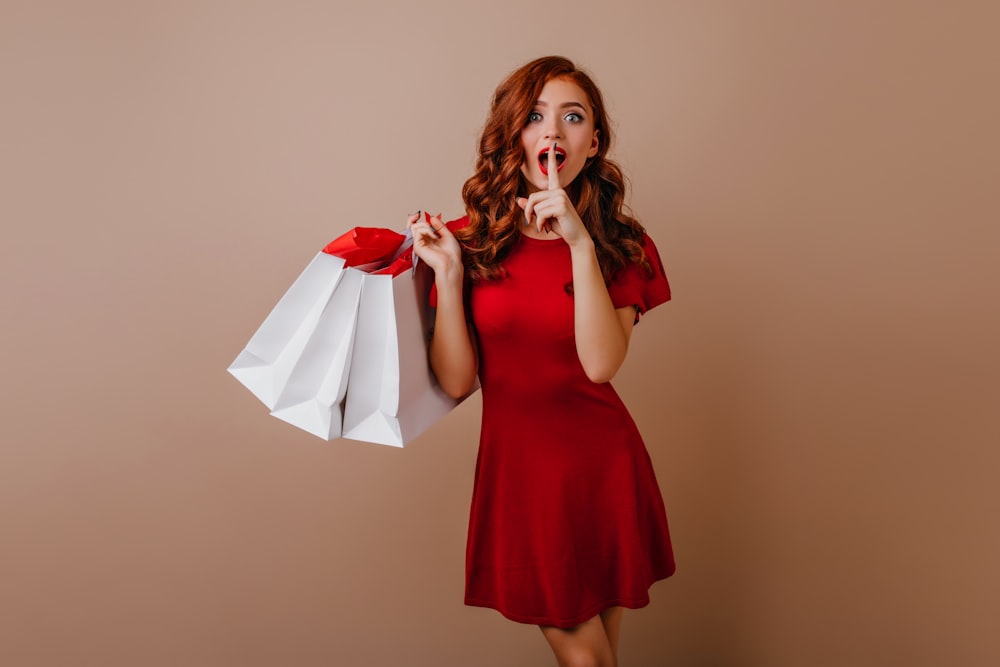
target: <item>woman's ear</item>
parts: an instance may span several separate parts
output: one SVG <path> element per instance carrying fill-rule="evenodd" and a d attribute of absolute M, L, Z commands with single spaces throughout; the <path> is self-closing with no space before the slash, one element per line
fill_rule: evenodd
<path fill-rule="evenodd" d="M 594 134 L 592 140 L 592 144 L 588 152 L 587 157 L 589 158 L 593 157 L 597 154 L 599 147 L 599 130 L 595 129 Z"/>

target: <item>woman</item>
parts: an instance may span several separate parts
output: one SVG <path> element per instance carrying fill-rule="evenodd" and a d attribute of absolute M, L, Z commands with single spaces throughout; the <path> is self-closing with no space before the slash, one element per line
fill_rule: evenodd
<path fill-rule="evenodd" d="M 468 216 L 446 227 L 439 216 L 425 220 L 411 217 L 415 253 L 435 271 L 436 313 L 429 361 L 443 389 L 456 398 L 469 392 L 478 373 L 483 391 L 483 418 L 468 538 L 466 604 L 494 608 L 512 620 L 540 626 L 560 665 L 615 665 L 622 609 L 646 606 L 650 584 L 673 574 L 674 564 L 664 508 L 646 449 L 629 413 L 609 383 L 625 359 L 631 332 L 641 313 L 671 298 L 656 247 L 624 207 L 624 179 L 618 166 L 606 158 L 612 137 L 601 94 L 589 76 L 562 57 L 545 57 L 528 63 L 498 86 L 481 139 L 476 169 L 462 190 Z"/>

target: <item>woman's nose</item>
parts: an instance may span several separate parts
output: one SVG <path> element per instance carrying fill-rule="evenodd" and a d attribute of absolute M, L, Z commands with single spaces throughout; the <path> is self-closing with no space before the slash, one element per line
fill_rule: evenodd
<path fill-rule="evenodd" d="M 561 129 L 561 125 L 558 119 L 552 119 L 547 121 L 545 128 L 545 137 L 548 139 L 558 139 L 562 138 Z"/>

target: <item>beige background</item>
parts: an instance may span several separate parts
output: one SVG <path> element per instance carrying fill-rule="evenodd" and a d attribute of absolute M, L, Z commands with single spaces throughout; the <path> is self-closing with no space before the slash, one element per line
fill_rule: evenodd
<path fill-rule="evenodd" d="M 594 71 L 620 127 L 616 155 L 632 177 L 634 209 L 657 240 L 669 269 L 676 300 L 643 320 L 617 384 L 644 433 L 668 504 L 679 564 L 677 577 L 653 586 L 651 606 L 624 618 L 623 666 L 994 665 L 999 663 L 1000 356 L 997 184 L 1000 176 L 998 11 L 994 2 L 678 2 L 476 3 L 221 2 L 4 2 L 0 11 L 2 401 L 0 483 L 0 664 L 17 666 L 547 665 L 552 660 L 538 630 L 462 604 L 464 541 L 481 403 L 469 401 L 407 449 L 321 441 L 273 419 L 224 369 L 313 254 L 338 232 L 357 224 L 397 226 L 416 207 L 460 215 L 460 195 L 492 89 L 508 71 L 539 54 L 564 53 Z"/>

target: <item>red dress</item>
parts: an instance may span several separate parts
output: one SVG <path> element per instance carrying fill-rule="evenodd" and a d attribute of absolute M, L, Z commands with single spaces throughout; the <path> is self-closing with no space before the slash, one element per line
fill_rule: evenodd
<path fill-rule="evenodd" d="M 465 604 L 494 608 L 513 621 L 570 628 L 613 606 L 637 608 L 648 605 L 650 584 L 671 575 L 675 568 L 664 507 L 648 453 L 632 418 L 610 383 L 595 384 L 587 378 L 575 350 L 571 259 L 568 245 L 560 239 L 540 240 L 522 236 L 504 263 L 506 278 L 472 283 L 470 297 L 471 316 L 478 335 L 483 415 L 468 538 Z M 628 266 L 608 288 L 615 307 L 636 305 L 640 313 L 670 299 L 670 291 L 657 250 L 647 236 L 643 247 L 654 272 L 651 278 L 639 265 Z"/>

